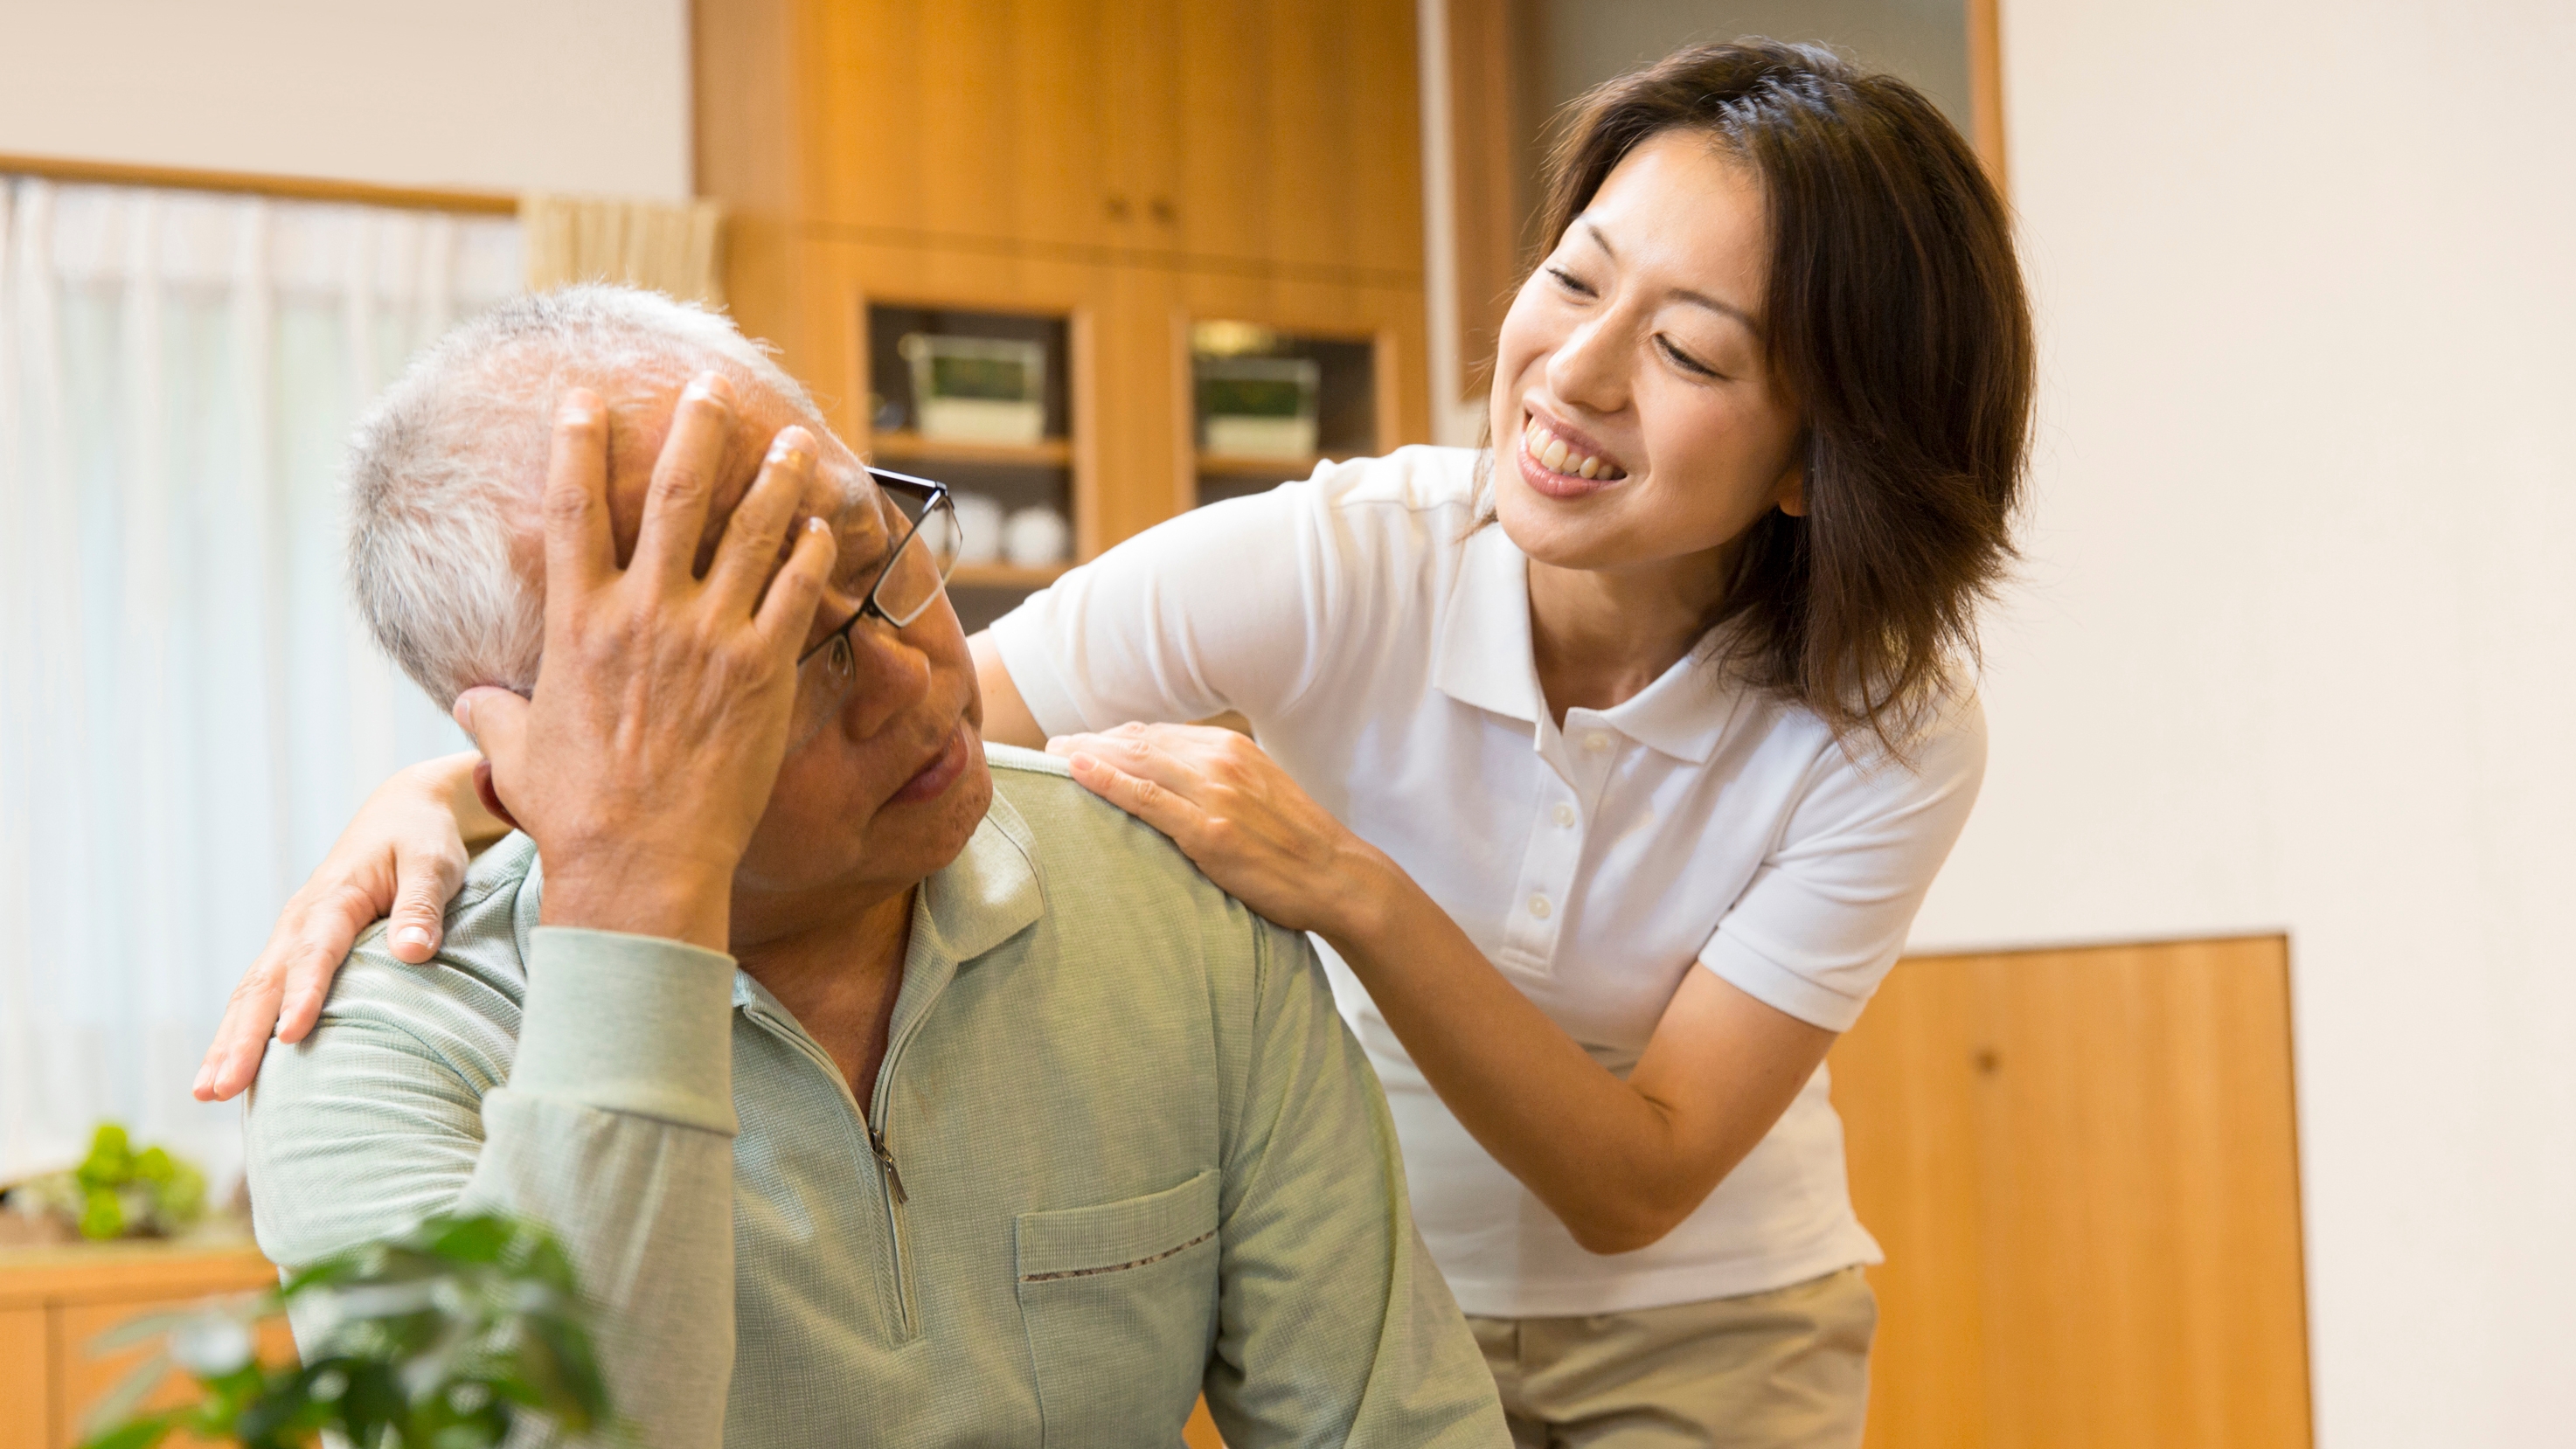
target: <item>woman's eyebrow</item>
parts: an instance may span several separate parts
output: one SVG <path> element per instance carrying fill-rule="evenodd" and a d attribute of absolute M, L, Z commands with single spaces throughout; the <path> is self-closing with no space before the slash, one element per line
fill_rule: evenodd
<path fill-rule="evenodd" d="M 1706 308 L 1732 319 L 1742 325 L 1758 339 L 1763 335 L 1763 329 L 1754 317 L 1739 307 L 1707 294 L 1689 289 L 1675 289 L 1669 294 L 1674 300 Z M 1615 263 L 1619 258 L 1604 232 L 1589 219 L 1578 219 L 1576 225 L 1607 256 Z"/>

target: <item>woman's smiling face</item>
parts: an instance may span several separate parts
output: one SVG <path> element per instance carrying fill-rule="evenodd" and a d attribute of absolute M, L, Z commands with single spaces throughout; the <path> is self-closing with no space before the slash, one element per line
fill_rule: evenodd
<path fill-rule="evenodd" d="M 1761 331 L 1770 238 L 1759 176 L 1702 132 L 1675 129 L 1647 139 L 1623 158 L 1516 297 L 1501 330 L 1492 398 L 1495 506 L 1506 533 L 1532 560 L 1567 569 L 1618 570 L 1715 557 L 1772 507 L 1803 512 L 1800 411 L 1773 379 Z"/>

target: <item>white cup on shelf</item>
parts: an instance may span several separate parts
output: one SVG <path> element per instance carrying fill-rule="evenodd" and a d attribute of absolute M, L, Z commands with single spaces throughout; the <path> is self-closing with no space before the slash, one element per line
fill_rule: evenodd
<path fill-rule="evenodd" d="M 1070 542 L 1070 529 L 1065 519 L 1050 507 L 1029 507 L 1010 514 L 1002 530 L 1002 549 L 1010 564 L 1019 567 L 1047 567 L 1065 562 Z"/>
<path fill-rule="evenodd" d="M 997 561 L 1003 553 L 1006 511 L 999 501 L 985 495 L 957 492 L 950 495 L 960 534 L 958 559 L 959 565 L 990 565 Z"/>

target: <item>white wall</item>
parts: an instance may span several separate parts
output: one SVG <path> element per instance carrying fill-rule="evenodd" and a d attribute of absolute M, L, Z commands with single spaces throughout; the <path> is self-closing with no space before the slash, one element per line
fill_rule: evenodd
<path fill-rule="evenodd" d="M 675 199 L 691 194 L 687 0 L 14 0 L 0 0 L 0 153 L 510 191 L 540 189 Z"/>
<path fill-rule="evenodd" d="M 1987 689 L 1994 748 L 1984 801 L 1916 932 L 1923 948 L 2286 929 L 2292 941 L 2317 1417 L 2328 1447 L 2569 1443 L 2564 1387 L 2576 1353 L 2576 955 L 2568 934 L 2576 887 L 2576 285 L 2576 115 L 2564 102 L 2576 61 L 2576 9 L 2550 0 L 2174 0 L 2152 5 L 2004 0 L 2006 104 L 2013 189 L 2042 322 L 2043 416 L 2026 582 L 1994 631 Z"/>

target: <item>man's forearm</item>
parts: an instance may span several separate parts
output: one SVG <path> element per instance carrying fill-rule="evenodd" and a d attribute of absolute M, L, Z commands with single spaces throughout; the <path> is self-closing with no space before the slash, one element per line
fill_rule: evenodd
<path fill-rule="evenodd" d="M 620 1411 L 656 1447 L 720 1444 L 734 1346 L 732 1229 L 731 962 L 721 956 L 668 941 L 541 927 L 533 944 L 519 1051 L 508 1085 L 484 1099 L 485 1141 L 461 1207 L 502 1209 L 544 1223 L 564 1240 L 597 1313 L 600 1349 Z"/>

